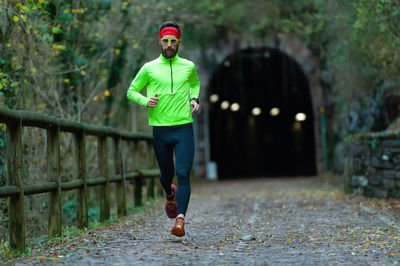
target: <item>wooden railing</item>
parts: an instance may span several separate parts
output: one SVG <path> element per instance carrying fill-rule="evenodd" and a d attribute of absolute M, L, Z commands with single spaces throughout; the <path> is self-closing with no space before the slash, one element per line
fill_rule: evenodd
<path fill-rule="evenodd" d="M 7 130 L 7 160 L 8 178 L 6 186 L 0 186 L 0 197 L 8 197 L 9 229 L 9 243 L 12 248 L 21 249 L 25 248 L 25 226 L 24 195 L 44 193 L 49 193 L 49 215 L 48 232 L 50 236 L 60 235 L 62 231 L 62 206 L 61 191 L 78 190 L 77 205 L 77 214 L 78 226 L 82 228 L 88 226 L 88 186 L 100 186 L 100 222 L 110 218 L 110 183 L 115 181 L 116 187 L 117 212 L 119 217 L 126 215 L 126 180 L 133 180 L 134 190 L 134 203 L 136 207 L 142 205 L 142 193 L 143 179 L 147 178 L 147 197 L 155 197 L 155 189 L 159 195 L 163 193 L 160 186 L 155 187 L 155 180 L 159 175 L 159 169 L 152 169 L 155 165 L 155 160 L 151 148 L 152 139 L 151 135 L 119 131 L 112 128 L 92 125 L 25 111 L 17 111 L 0 108 L 0 123 L 5 123 Z M 22 130 L 24 126 L 47 129 L 47 182 L 37 184 L 23 185 L 22 164 L 23 159 Z M 75 160 L 77 172 L 73 182 L 61 182 L 60 173 L 60 132 L 74 133 L 76 149 Z M 85 139 L 86 135 L 97 136 L 98 162 L 100 177 L 87 179 L 86 163 Z M 125 163 L 122 159 L 121 141 L 133 142 L 135 149 L 135 171 L 125 174 Z M 111 176 L 109 173 L 107 143 L 107 136 L 113 139 L 113 158 L 116 175 Z M 139 141 L 145 141 L 147 145 L 146 165 L 140 165 L 139 160 L 140 155 Z"/>

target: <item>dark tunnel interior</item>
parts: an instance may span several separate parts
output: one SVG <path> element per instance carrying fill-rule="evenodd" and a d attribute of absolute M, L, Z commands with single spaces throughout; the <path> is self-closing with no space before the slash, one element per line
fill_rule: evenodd
<path fill-rule="evenodd" d="M 227 57 L 217 68 L 210 81 L 209 91 L 210 109 L 209 116 L 211 155 L 211 160 L 217 163 L 219 179 L 250 177 L 286 176 L 295 176 L 312 175 L 316 174 L 312 101 L 308 81 L 301 68 L 294 60 L 277 49 L 269 48 L 241 50 Z"/>

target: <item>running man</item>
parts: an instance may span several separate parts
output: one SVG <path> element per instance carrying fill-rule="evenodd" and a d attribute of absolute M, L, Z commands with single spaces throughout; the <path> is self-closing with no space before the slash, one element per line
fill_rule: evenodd
<path fill-rule="evenodd" d="M 161 48 L 161 55 L 156 59 L 145 64 L 136 75 L 129 88 L 127 94 L 128 99 L 148 108 L 149 125 L 153 127 L 153 146 L 161 173 L 160 180 L 166 195 L 165 211 L 169 218 L 177 218 L 170 234 L 180 237 L 185 236 L 184 221 L 191 193 L 190 176 L 194 155 L 194 138 L 192 125 L 193 119 L 192 114 L 199 113 L 199 101 L 200 85 L 195 65 L 190 61 L 179 57 L 178 52 L 180 43 L 181 29 L 179 25 L 174 22 L 169 21 L 163 23 L 159 29 L 159 44 Z M 176 172 L 178 187 L 171 183 Z M 147 85 L 147 97 L 139 93 Z M 176 165 L 174 168 L 173 154 L 175 150 Z"/>

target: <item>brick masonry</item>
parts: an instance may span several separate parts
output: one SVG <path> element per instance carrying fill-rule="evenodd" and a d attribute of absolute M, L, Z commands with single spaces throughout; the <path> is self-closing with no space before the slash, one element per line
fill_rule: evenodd
<path fill-rule="evenodd" d="M 344 178 L 346 191 L 357 194 L 361 194 L 372 197 L 384 198 L 391 197 L 400 197 L 400 129 L 393 131 L 386 131 L 375 133 L 370 133 L 353 135 L 346 139 L 346 147 L 344 152 L 345 160 Z"/>

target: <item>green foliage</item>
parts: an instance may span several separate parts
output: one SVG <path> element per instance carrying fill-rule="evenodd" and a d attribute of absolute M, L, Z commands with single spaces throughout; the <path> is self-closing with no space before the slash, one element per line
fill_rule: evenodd
<path fill-rule="evenodd" d="M 74 224 L 77 221 L 76 198 L 71 198 L 71 199 L 65 202 L 62 207 L 63 213 L 63 224 L 70 225 Z M 88 211 L 88 217 L 89 223 L 97 222 L 99 218 L 99 209 L 98 207 L 96 208 L 89 208 Z"/>
<path fill-rule="evenodd" d="M 31 256 L 32 254 L 32 249 L 29 247 L 24 248 L 26 249 L 21 250 L 15 249 L 11 249 L 8 242 L 3 238 L 1 238 L 0 241 L 0 262 L 5 262 L 10 258 L 14 258 L 23 255 L 27 256 Z"/>
<path fill-rule="evenodd" d="M 353 20 L 349 21 L 353 27 L 349 29 L 348 40 L 348 48 L 351 53 L 353 63 L 363 71 L 365 75 L 373 75 L 378 82 L 383 79 L 397 77 L 396 72 L 400 64 L 400 57 L 399 53 L 400 41 L 400 27 L 399 2 L 395 1 L 360 1 L 354 2 L 352 1 L 345 6 L 348 11 L 353 13 Z"/>
<path fill-rule="evenodd" d="M 134 4 L 126 0 L 112 1 L 108 0 L 94 1 L 73 0 L 69 1 L 0 1 L 0 16 L 5 23 L 1 35 L 6 44 L 0 47 L 3 64 L 1 68 L 8 81 L 19 85 L 3 97 L 8 99 L 11 106 L 18 104 L 20 109 L 33 109 L 46 102 L 46 109 L 56 115 L 92 122 L 107 120 L 112 117 L 115 104 L 120 102 L 134 73 L 126 73 L 124 69 L 137 69 L 143 62 L 144 56 L 157 38 L 157 26 L 161 21 L 175 19 L 183 25 L 185 46 L 207 48 L 223 40 L 253 36 L 273 36 L 277 39 L 285 35 L 292 35 L 302 40 L 320 60 L 321 68 L 332 72 L 338 80 L 348 81 L 351 72 L 349 68 L 354 67 L 362 78 L 368 79 L 369 87 L 361 88 L 368 93 L 384 82 L 398 83 L 396 72 L 400 65 L 399 39 L 400 25 L 399 0 L 370 1 L 366 0 L 335 1 L 309 0 L 296 1 L 282 0 L 251 1 L 229 0 L 212 0 L 139 1 Z M 335 85 L 335 96 L 341 99 L 354 100 L 354 94 L 339 81 Z M 34 98 L 34 103 L 22 99 L 27 95 Z M 39 88 L 53 88 L 44 91 Z M 97 110 L 103 107 L 103 113 Z"/>
<path fill-rule="evenodd" d="M 367 186 L 367 187 L 364 192 L 364 196 L 365 195 L 368 197 L 374 197 L 374 190 L 372 186 Z"/>
<path fill-rule="evenodd" d="M 76 200 L 77 199 L 73 198 L 63 204 L 62 208 L 63 212 L 63 224 L 67 224 L 69 225 L 76 221 L 77 217 L 76 216 Z"/>
<path fill-rule="evenodd" d="M 0 96 L 4 96 L 4 100 L 3 105 L 8 106 L 6 107 L 12 108 L 15 106 L 16 102 L 15 90 L 17 90 L 18 86 L 19 83 L 13 80 L 13 79 L 10 75 L 6 73 L 0 72 Z M 1 60 L 0 58 L 0 67 L 4 66 L 7 63 L 4 59 L 3 61 L 5 63 L 1 64 Z"/>

